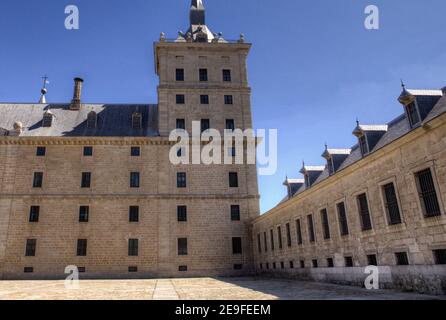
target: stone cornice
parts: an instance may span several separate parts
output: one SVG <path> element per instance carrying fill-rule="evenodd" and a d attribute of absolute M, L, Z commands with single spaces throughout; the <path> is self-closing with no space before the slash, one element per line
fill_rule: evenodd
<path fill-rule="evenodd" d="M 17 194 L 0 194 L 1 197 L 5 199 L 9 198 L 34 199 L 76 199 L 80 198 L 89 199 L 126 199 L 130 198 L 135 199 L 168 200 L 170 199 L 185 200 L 202 200 L 209 199 L 232 200 L 260 199 L 260 195 L 234 194 L 169 194 L 153 194 L 149 193 L 133 194 L 71 194 L 51 194 L 47 193 L 43 194 L 19 193 Z"/>
<path fill-rule="evenodd" d="M 176 143 L 171 141 L 166 137 L 95 137 L 0 137 L 0 145 L 173 145 Z"/>

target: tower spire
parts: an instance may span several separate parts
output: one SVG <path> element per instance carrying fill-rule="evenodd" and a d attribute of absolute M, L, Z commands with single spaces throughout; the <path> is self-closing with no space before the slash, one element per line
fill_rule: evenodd
<path fill-rule="evenodd" d="M 43 78 L 42 76 L 43 81 L 43 85 L 41 91 L 41 96 L 39 100 L 39 104 L 46 104 L 46 95 L 48 91 L 46 88 L 46 85 L 50 82 L 48 81 L 48 77 L 46 74 Z"/>
<path fill-rule="evenodd" d="M 210 42 L 214 39 L 214 35 L 209 29 L 206 25 L 205 12 L 205 8 L 202 0 L 192 0 L 190 10 L 190 26 L 188 31 L 186 35 L 186 39 L 190 39 L 190 41 L 199 42 Z"/>
<path fill-rule="evenodd" d="M 205 25 L 205 8 L 203 4 L 202 0 L 192 0 L 191 4 L 190 13 L 190 25 Z"/>

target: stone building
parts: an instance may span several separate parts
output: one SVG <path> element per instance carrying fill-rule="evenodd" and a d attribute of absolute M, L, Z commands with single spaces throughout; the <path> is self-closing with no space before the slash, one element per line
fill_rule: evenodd
<path fill-rule="evenodd" d="M 259 214 L 256 165 L 174 165 L 168 160 L 173 143 L 168 140 L 172 130 L 191 129 L 191 121 L 200 121 L 202 130 L 212 127 L 218 129 L 251 128 L 250 88 L 247 81 L 246 61 L 251 45 L 245 42 L 242 35 L 238 41 L 226 41 L 221 34 L 212 34 L 205 22 L 205 11 L 201 0 L 193 0 L 190 11 L 190 27 L 186 34 L 179 33 L 178 38 L 170 41 L 163 33 L 154 45 L 156 72 L 159 77 L 158 104 L 137 105 L 125 104 L 95 104 L 82 101 L 82 88 L 94 91 L 79 78 L 75 79 L 74 96 L 71 103 L 46 103 L 46 87 L 42 91 L 42 97 L 37 104 L 0 103 L 0 275 L 1 279 L 50 278 L 64 278 L 66 266 L 76 265 L 83 278 L 238 275 L 253 272 L 250 221 Z"/>
<path fill-rule="evenodd" d="M 301 171 L 304 179 L 286 179 L 285 184 L 289 195 L 276 207 L 253 221 L 253 235 L 255 268 L 257 273 L 288 277 L 357 285 L 364 285 L 366 266 L 379 266 L 381 287 L 396 287 L 434 293 L 446 293 L 446 287 L 446 88 L 442 90 L 408 90 L 404 89 L 399 99 L 404 109 L 403 114 L 385 125 L 366 125 L 358 123 L 353 132 L 359 142 L 350 149 L 325 149 L 322 155 L 326 162 L 324 166 L 308 166 L 304 164 Z"/>

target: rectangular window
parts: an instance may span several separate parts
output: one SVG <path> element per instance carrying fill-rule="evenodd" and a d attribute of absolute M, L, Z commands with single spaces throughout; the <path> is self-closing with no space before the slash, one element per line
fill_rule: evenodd
<path fill-rule="evenodd" d="M 416 173 L 416 176 L 418 185 L 419 195 L 423 209 L 425 217 L 429 217 L 440 216 L 441 214 L 440 208 L 435 187 L 431 170 L 429 168 Z"/>
<path fill-rule="evenodd" d="M 84 267 L 78 267 L 78 272 L 81 273 L 85 273 L 86 272 L 86 268 Z"/>
<path fill-rule="evenodd" d="M 183 266 L 179 266 L 179 272 L 187 272 L 188 271 L 188 267 L 184 265 Z"/>
<path fill-rule="evenodd" d="M 87 256 L 87 239 L 78 239 L 77 242 L 77 256 Z"/>
<path fill-rule="evenodd" d="M 181 104 L 181 105 L 185 104 L 185 95 L 181 94 L 177 94 L 179 95 L 176 95 L 176 104 Z"/>
<path fill-rule="evenodd" d="M 296 219 L 296 229 L 298 245 L 302 245 L 303 244 L 303 240 L 301 226 L 301 222 L 299 218 L 297 221 Z"/>
<path fill-rule="evenodd" d="M 261 253 L 262 253 L 261 242 L 261 237 L 260 233 L 258 234 L 257 235 L 257 240 L 258 252 Z"/>
<path fill-rule="evenodd" d="M 187 238 L 178 238 L 178 255 L 182 256 L 187 255 L 188 255 L 188 243 Z"/>
<path fill-rule="evenodd" d="M 134 157 L 140 157 L 141 153 L 140 147 L 131 147 L 131 156 Z"/>
<path fill-rule="evenodd" d="M 227 69 L 225 69 L 222 71 L 223 75 L 223 81 L 226 82 L 231 82 L 232 80 L 231 74 L 231 70 Z"/>
<path fill-rule="evenodd" d="M 267 238 L 267 234 L 268 233 L 264 232 L 264 244 L 265 252 L 269 251 L 268 250 Z"/>
<path fill-rule="evenodd" d="M 184 69 L 176 69 L 176 81 L 184 81 Z"/>
<path fill-rule="evenodd" d="M 29 222 L 37 222 L 39 221 L 40 207 L 41 206 L 31 206 L 30 209 L 29 218 Z"/>
<path fill-rule="evenodd" d="M 129 266 L 128 268 L 128 272 L 130 273 L 134 273 L 138 272 L 138 267 L 136 266 Z"/>
<path fill-rule="evenodd" d="M 334 171 L 333 158 L 330 157 L 327 161 L 327 165 L 328 171 L 330 176 L 334 174 L 335 173 Z"/>
<path fill-rule="evenodd" d="M 313 268 L 318 268 L 318 261 L 319 260 L 315 259 L 313 261 L 312 259 L 312 264 Z"/>
<path fill-rule="evenodd" d="M 321 212 L 321 218 L 323 230 L 323 235 L 325 240 L 326 240 L 330 239 L 331 235 L 330 234 L 330 228 L 329 224 L 328 215 L 327 209 L 322 209 Z"/>
<path fill-rule="evenodd" d="M 80 206 L 79 213 L 79 222 L 88 222 L 89 220 L 89 206 Z"/>
<path fill-rule="evenodd" d="M 364 156 L 368 154 L 369 153 L 367 143 L 366 137 L 365 135 L 361 135 L 363 136 L 359 137 L 359 142 L 361 153 Z"/>
<path fill-rule="evenodd" d="M 93 147 L 89 146 L 85 147 L 84 147 L 83 151 L 83 155 L 89 157 L 93 155 Z"/>
<path fill-rule="evenodd" d="M 278 241 L 279 249 L 282 249 L 283 248 L 282 237 L 282 230 L 280 226 L 278 226 L 277 229 Z"/>
<path fill-rule="evenodd" d="M 402 221 L 400 213 L 399 205 L 397 199 L 394 183 L 390 183 L 383 186 L 384 197 L 385 202 L 385 206 L 388 219 L 390 225 L 393 225 L 400 224 Z"/>
<path fill-rule="evenodd" d="M 239 187 L 238 180 L 238 173 L 236 172 L 230 172 L 229 175 L 229 187 L 232 188 L 237 188 Z"/>
<path fill-rule="evenodd" d="M 308 215 L 307 218 L 308 227 L 309 241 L 311 242 L 315 242 L 315 237 L 314 226 L 313 217 L 312 215 Z"/>
<path fill-rule="evenodd" d="M 81 182 L 81 188 L 90 188 L 91 186 L 91 173 L 89 172 L 84 172 L 82 173 Z"/>
<path fill-rule="evenodd" d="M 415 102 L 411 102 L 406 108 L 408 117 L 411 127 L 413 127 L 420 123 L 420 119 L 417 108 Z"/>
<path fill-rule="evenodd" d="M 270 230 L 270 234 L 271 250 L 273 251 L 275 250 L 274 235 L 274 230 L 272 229 Z"/>
<path fill-rule="evenodd" d="M 291 232 L 290 225 L 288 222 L 286 225 L 286 230 L 287 242 L 287 246 L 290 247 L 292 246 L 291 236 Z"/>
<path fill-rule="evenodd" d="M 33 188 L 42 188 L 43 182 L 43 172 L 36 172 L 34 173 L 33 182 Z"/>
<path fill-rule="evenodd" d="M 233 119 L 226 119 L 226 129 L 229 130 L 234 131 L 235 129 L 235 123 Z"/>
<path fill-rule="evenodd" d="M 129 209 L 129 222 L 139 222 L 139 206 L 130 206 Z"/>
<path fill-rule="evenodd" d="M 199 78 L 200 82 L 204 82 L 208 81 L 208 70 L 206 69 L 199 69 Z"/>
<path fill-rule="evenodd" d="M 36 254 L 36 246 L 37 240 L 35 239 L 29 239 L 26 241 L 26 245 L 25 256 L 30 257 L 35 256 Z"/>
<path fill-rule="evenodd" d="M 283 269 L 285 268 L 285 265 L 283 261 L 281 263 L 280 261 L 281 269 Z"/>
<path fill-rule="evenodd" d="M 276 269 L 276 262 L 273 262 L 273 269 Z"/>
<path fill-rule="evenodd" d="M 445 265 L 446 263 L 446 249 L 440 249 L 438 250 L 434 250 L 433 252 L 434 256 L 435 264 L 440 265 Z"/>
<path fill-rule="evenodd" d="M 337 207 L 339 222 L 341 236 L 344 236 L 349 234 L 349 231 L 347 217 L 346 213 L 345 204 L 346 203 L 342 202 L 337 204 Z"/>
<path fill-rule="evenodd" d="M 231 205 L 231 221 L 240 221 L 240 206 L 238 205 Z"/>
<path fill-rule="evenodd" d="M 348 256 L 344 258 L 345 263 L 345 267 L 353 267 L 353 257 L 349 256 Z"/>
<path fill-rule="evenodd" d="M 44 157 L 46 154 L 46 148 L 44 147 L 37 147 L 36 152 L 36 156 L 40 157 Z"/>
<path fill-rule="evenodd" d="M 187 222 L 187 206 L 177 206 L 177 216 L 178 222 Z"/>
<path fill-rule="evenodd" d="M 241 254 L 242 254 L 242 239 L 239 237 L 233 237 L 232 239 L 232 243 L 233 253 L 234 255 Z"/>
<path fill-rule="evenodd" d="M 130 188 L 139 188 L 140 186 L 140 173 L 138 172 L 131 172 L 130 175 Z"/>
<path fill-rule="evenodd" d="M 200 95 L 200 104 L 208 105 L 209 103 L 209 95 Z"/>
<path fill-rule="evenodd" d="M 396 254 L 395 252 L 396 264 L 399 266 L 405 266 L 409 265 L 409 263 L 408 256 L 406 252 L 397 252 Z"/>
<path fill-rule="evenodd" d="M 181 129 L 185 130 L 185 119 L 176 119 L 176 129 Z"/>
<path fill-rule="evenodd" d="M 233 267 L 234 270 L 242 270 L 243 269 L 243 265 L 241 264 L 234 264 Z"/>
<path fill-rule="evenodd" d="M 301 268 L 305 268 L 305 260 L 300 260 L 300 266 Z"/>
<path fill-rule="evenodd" d="M 333 258 L 327 258 L 327 267 L 329 268 L 333 268 L 334 266 L 334 262 Z"/>
<path fill-rule="evenodd" d="M 34 268 L 32 267 L 24 267 L 24 273 L 33 273 L 34 272 Z"/>
<path fill-rule="evenodd" d="M 177 188 L 186 188 L 187 184 L 186 175 L 187 174 L 183 172 L 179 172 L 178 174 L 177 172 Z"/>
<path fill-rule="evenodd" d="M 371 230 L 372 228 L 371 220 L 368 203 L 367 196 L 365 193 L 358 196 L 357 199 L 361 224 L 362 230 L 363 231 Z"/>
<path fill-rule="evenodd" d="M 232 105 L 233 103 L 233 96 L 231 95 L 225 95 L 224 97 L 224 101 L 225 105 Z"/>
<path fill-rule="evenodd" d="M 203 133 L 205 131 L 210 129 L 210 120 L 208 119 L 201 119 L 201 132 Z"/>
<path fill-rule="evenodd" d="M 374 254 L 370 254 L 372 255 L 367 255 L 367 257 L 368 265 L 373 266 L 378 266 L 377 260 L 377 256 Z"/>
<path fill-rule="evenodd" d="M 128 242 L 128 256 L 138 256 L 139 246 L 139 240 L 137 239 L 129 239 Z"/>
<path fill-rule="evenodd" d="M 293 261 L 289 261 L 289 265 L 290 269 L 294 269 L 294 262 Z"/>

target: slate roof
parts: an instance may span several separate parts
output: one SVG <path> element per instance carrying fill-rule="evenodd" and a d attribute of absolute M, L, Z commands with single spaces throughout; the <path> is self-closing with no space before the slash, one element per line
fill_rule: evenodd
<path fill-rule="evenodd" d="M 5 103 L 0 105 L 0 128 L 8 130 L 13 130 L 14 123 L 19 122 L 23 123 L 23 131 L 19 137 L 144 137 L 159 136 L 157 128 L 157 105 L 129 104 L 82 104 L 81 110 L 69 110 L 69 104 L 23 104 Z M 96 112 L 98 117 L 98 122 L 96 128 L 87 128 L 87 115 L 92 111 Z M 142 117 L 142 125 L 141 129 L 132 129 L 132 115 L 136 112 L 141 113 Z M 42 126 L 42 119 L 45 112 L 50 111 L 54 116 L 52 126 L 47 128 Z"/>

